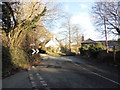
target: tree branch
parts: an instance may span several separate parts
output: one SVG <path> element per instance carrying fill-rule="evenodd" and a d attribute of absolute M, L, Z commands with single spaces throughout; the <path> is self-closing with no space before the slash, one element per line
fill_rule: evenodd
<path fill-rule="evenodd" d="M 17 25 L 17 21 L 15 19 L 14 13 L 9 3 L 8 2 L 4 2 L 2 3 L 6 3 L 5 4 L 10 11 L 11 14 L 14 22 L 14 29 Z"/>

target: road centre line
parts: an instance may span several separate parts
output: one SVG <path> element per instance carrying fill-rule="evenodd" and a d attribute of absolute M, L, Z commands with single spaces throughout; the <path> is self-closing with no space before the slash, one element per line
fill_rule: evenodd
<path fill-rule="evenodd" d="M 36 69 L 36 67 L 32 68 L 34 69 L 34 73 L 35 72 L 37 77 L 39 78 L 40 82 L 44 88 L 46 90 L 50 90 L 50 89 L 47 84 L 42 77 L 38 72 Z"/>
<path fill-rule="evenodd" d="M 85 68 L 81 66 L 82 68 L 86 70 L 87 71 L 88 71 L 98 76 L 103 78 L 116 84 L 120 85 L 120 83 L 117 82 L 113 80 L 103 76 L 99 74 L 92 71 L 88 70 Z M 75 65 L 79 66 L 81 65 L 79 65 L 75 63 L 72 63 Z"/>
<path fill-rule="evenodd" d="M 31 69 L 29 67 L 28 72 L 29 79 L 32 85 L 33 90 L 38 90 L 37 87 L 37 85 L 35 81 L 34 80 L 33 75 L 30 71 Z"/>
<path fill-rule="evenodd" d="M 36 84 L 34 81 L 31 81 L 33 89 L 34 87 L 35 89 L 37 85 Z"/>

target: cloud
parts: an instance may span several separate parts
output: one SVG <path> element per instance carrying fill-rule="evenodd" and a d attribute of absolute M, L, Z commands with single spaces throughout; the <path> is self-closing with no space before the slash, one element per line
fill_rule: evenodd
<path fill-rule="evenodd" d="M 66 5 L 64 6 L 64 10 L 68 12 L 69 11 L 69 7 L 70 6 Z"/>
<path fill-rule="evenodd" d="M 79 13 L 79 14 L 72 17 L 71 20 L 71 24 L 79 24 L 84 31 L 83 34 L 84 34 L 86 39 L 88 38 L 95 39 L 96 37 L 95 31 L 95 27 L 93 26 L 91 22 L 91 18 L 88 13 L 84 12 L 83 12 Z"/>
<path fill-rule="evenodd" d="M 90 17 L 88 14 L 89 13 L 82 12 L 78 14 L 73 16 L 71 19 L 71 24 L 82 24 L 82 26 L 86 26 L 87 25 L 91 26 Z"/>
<path fill-rule="evenodd" d="M 86 8 L 89 7 L 85 4 L 80 4 L 80 7 L 82 8 Z"/>

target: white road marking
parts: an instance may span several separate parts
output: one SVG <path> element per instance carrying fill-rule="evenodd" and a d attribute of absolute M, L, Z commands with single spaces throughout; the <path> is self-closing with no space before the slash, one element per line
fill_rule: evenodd
<path fill-rule="evenodd" d="M 44 81 L 39 81 L 43 84 L 46 84 L 46 82 Z"/>
<path fill-rule="evenodd" d="M 101 77 L 112 82 L 117 84 L 120 85 L 120 83 L 117 82 L 113 80 L 103 76 L 91 71 L 93 73 L 96 75 Z"/>
<path fill-rule="evenodd" d="M 39 79 L 42 80 L 43 80 L 43 78 L 39 76 Z"/>
<path fill-rule="evenodd" d="M 44 80 L 43 79 L 38 72 L 37 74 L 36 72 L 36 74 L 40 80 Z"/>
<path fill-rule="evenodd" d="M 29 76 L 33 76 L 30 72 Z"/>
<path fill-rule="evenodd" d="M 36 75 L 39 76 L 41 74 L 37 73 Z"/>
<path fill-rule="evenodd" d="M 85 68 L 81 66 L 82 68 L 98 76 L 103 78 L 116 84 L 120 85 L 120 83 L 117 82 L 113 80 L 103 76 L 99 74 L 92 71 L 88 70 Z M 81 65 L 79 65 L 75 63 L 74 62 L 75 65 L 79 66 Z"/>
<path fill-rule="evenodd" d="M 38 77 L 41 83 L 41 84 L 45 87 L 49 86 L 47 84 L 40 75 L 41 74 L 37 73 L 36 74 Z M 49 90 L 49 88 L 46 89 Z"/>
<path fill-rule="evenodd" d="M 34 80 L 32 76 L 30 76 L 30 80 Z"/>
<path fill-rule="evenodd" d="M 32 81 L 31 84 L 32 82 L 32 87 L 36 87 L 37 86 L 35 82 Z"/>
<path fill-rule="evenodd" d="M 39 79 L 40 81 L 40 82 L 45 89 L 46 90 L 50 90 L 47 84 L 37 71 L 38 70 L 34 70 L 34 71 Z M 35 68 L 37 67 L 33 68 L 33 69 L 37 69 Z"/>
<path fill-rule="evenodd" d="M 33 88 L 34 88 L 34 90 L 37 88 L 37 85 L 34 81 L 33 75 L 34 74 L 30 73 L 30 71 L 27 72 L 29 72 L 28 76 L 29 74 L 29 78 Z M 29 70 L 30 70 L 30 69 L 29 68 Z"/>
<path fill-rule="evenodd" d="M 47 86 L 46 82 L 45 84 L 44 82 L 43 86 Z"/>

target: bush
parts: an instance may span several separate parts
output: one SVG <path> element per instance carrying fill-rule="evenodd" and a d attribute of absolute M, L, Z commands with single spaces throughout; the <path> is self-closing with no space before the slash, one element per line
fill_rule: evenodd
<path fill-rule="evenodd" d="M 104 49 L 105 51 L 105 47 L 99 42 L 95 44 L 91 44 L 89 47 L 90 58 L 91 57 L 96 58 L 98 56 L 99 52 L 103 51 Z"/>
<path fill-rule="evenodd" d="M 85 52 L 89 49 L 89 45 L 86 45 L 82 47 L 78 50 L 80 51 L 81 55 L 85 55 Z"/>
<path fill-rule="evenodd" d="M 8 71 L 6 70 L 10 68 L 13 67 L 13 64 L 11 60 L 11 56 L 8 48 L 3 46 L 2 47 L 2 67 L 3 71 L 2 69 L 3 72 Z"/>
<path fill-rule="evenodd" d="M 103 50 L 105 50 L 105 47 L 101 44 L 103 43 L 98 42 L 97 43 L 88 45 L 86 45 L 80 48 L 80 51 L 81 55 L 87 55 L 86 52 L 87 51 L 89 51 L 89 56 L 95 58 L 97 57 L 98 53 L 102 51 Z"/>

